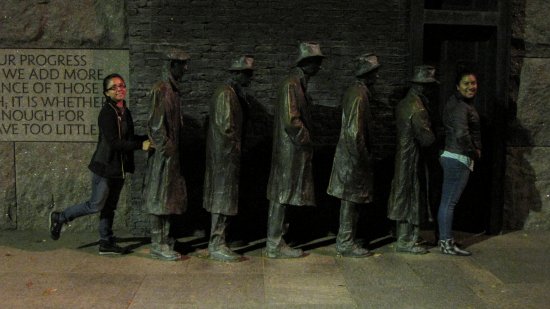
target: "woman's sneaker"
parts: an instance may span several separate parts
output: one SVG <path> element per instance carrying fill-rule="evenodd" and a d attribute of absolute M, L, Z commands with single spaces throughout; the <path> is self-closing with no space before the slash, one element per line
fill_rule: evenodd
<path fill-rule="evenodd" d="M 99 254 L 102 255 L 119 255 L 129 253 L 129 252 L 130 251 L 125 248 L 119 246 L 113 241 L 105 241 L 101 240 L 99 246 Z"/>
<path fill-rule="evenodd" d="M 53 211 L 50 213 L 49 220 L 49 225 L 50 235 L 53 240 L 57 240 L 61 237 L 60 236 L 62 230 L 63 224 L 60 220 L 60 217 L 61 213 L 57 211 Z"/>

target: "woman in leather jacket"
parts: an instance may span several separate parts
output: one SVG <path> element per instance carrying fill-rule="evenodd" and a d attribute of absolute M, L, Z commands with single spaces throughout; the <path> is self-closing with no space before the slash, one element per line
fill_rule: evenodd
<path fill-rule="evenodd" d="M 464 71 L 458 74 L 456 80 L 456 91 L 448 100 L 443 109 L 442 119 L 445 130 L 445 149 L 440 158 L 444 174 L 443 178 L 442 195 L 438 213 L 439 233 L 439 246 L 442 254 L 466 256 L 471 254 L 470 252 L 459 248 L 452 237 L 452 229 L 454 209 L 468 181 L 469 175 L 474 167 L 474 161 L 481 157 L 481 143 L 479 115 L 473 105 L 473 101 L 477 92 L 477 78 L 474 72 Z"/>

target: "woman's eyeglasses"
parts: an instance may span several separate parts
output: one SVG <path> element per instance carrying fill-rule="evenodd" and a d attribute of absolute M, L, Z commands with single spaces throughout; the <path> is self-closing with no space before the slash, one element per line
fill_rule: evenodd
<path fill-rule="evenodd" d="M 106 90 L 109 90 L 107 91 L 118 90 L 124 90 L 126 89 L 126 85 L 124 84 L 120 84 L 122 85 L 114 85 Z"/>

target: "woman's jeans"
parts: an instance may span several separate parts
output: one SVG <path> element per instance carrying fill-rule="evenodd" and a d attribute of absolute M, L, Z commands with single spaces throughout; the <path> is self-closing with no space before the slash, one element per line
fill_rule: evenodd
<path fill-rule="evenodd" d="M 453 223 L 454 209 L 459 200 L 462 193 L 469 179 L 470 169 L 466 165 L 455 159 L 443 157 L 440 157 L 440 163 L 442 167 L 444 175 L 443 174 L 442 196 L 438 212 L 439 234 L 439 239 L 443 240 L 452 239 L 452 227 Z"/>
<path fill-rule="evenodd" d="M 61 213 L 60 220 L 64 223 L 71 221 L 79 217 L 100 212 L 99 231 L 101 241 L 112 241 L 113 235 L 112 229 L 114 218 L 114 212 L 116 208 L 122 188 L 124 184 L 124 179 L 110 178 L 104 178 L 94 173 L 92 177 L 92 193 L 90 199 L 87 201 L 70 207 L 66 209 Z"/>

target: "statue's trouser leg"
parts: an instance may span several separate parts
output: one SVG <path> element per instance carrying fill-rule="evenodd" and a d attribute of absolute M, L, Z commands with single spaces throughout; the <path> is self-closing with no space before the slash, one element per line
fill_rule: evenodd
<path fill-rule="evenodd" d="M 266 245 L 268 250 L 274 250 L 286 244 L 283 238 L 286 231 L 285 220 L 286 206 L 277 202 L 271 201 L 270 202 L 268 218 L 267 241 Z"/>
<path fill-rule="evenodd" d="M 151 236 L 152 248 L 155 250 L 162 251 L 163 244 L 167 247 L 172 250 L 174 245 L 174 241 L 169 237 L 170 223 L 169 216 L 157 215 L 151 215 Z"/>
<path fill-rule="evenodd" d="M 211 213 L 211 230 L 208 248 L 209 251 L 217 251 L 220 246 L 225 246 L 226 244 L 225 238 L 226 234 L 226 229 L 228 225 L 228 216 L 222 214 L 216 213 Z"/>
<path fill-rule="evenodd" d="M 336 244 L 337 250 L 346 250 L 354 246 L 355 240 L 355 236 L 357 227 L 358 215 L 358 211 L 357 204 L 349 201 L 341 200 L 340 215 L 340 221 L 338 234 L 336 240 Z"/>
<path fill-rule="evenodd" d="M 224 261 L 234 261 L 238 260 L 241 256 L 230 249 L 228 247 L 225 240 L 226 232 L 229 222 L 229 216 L 223 214 L 211 213 L 212 219 L 211 233 L 208 248 L 210 258 L 217 260 Z"/>
<path fill-rule="evenodd" d="M 151 250 L 151 255 L 155 258 L 160 258 L 158 259 L 173 261 L 181 258 L 181 254 L 173 250 L 174 249 L 175 241 L 170 235 L 170 225 L 171 215 L 151 215 L 151 239 L 152 243 Z"/>
<path fill-rule="evenodd" d="M 415 246 L 418 242 L 420 234 L 420 229 L 419 225 L 411 224 L 410 223 L 411 235 L 411 246 Z"/>
<path fill-rule="evenodd" d="M 397 248 L 411 248 L 415 246 L 419 238 L 420 228 L 418 225 L 412 224 L 406 221 L 397 221 Z"/>
<path fill-rule="evenodd" d="M 409 248 L 411 244 L 411 224 L 406 221 L 398 221 L 397 224 L 397 247 L 400 248 Z"/>

